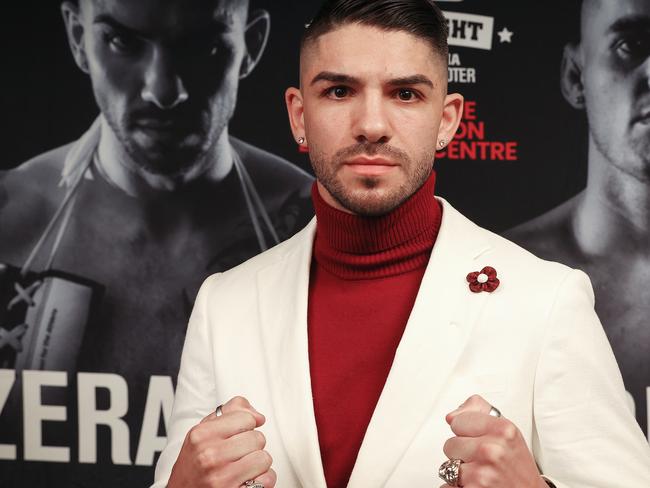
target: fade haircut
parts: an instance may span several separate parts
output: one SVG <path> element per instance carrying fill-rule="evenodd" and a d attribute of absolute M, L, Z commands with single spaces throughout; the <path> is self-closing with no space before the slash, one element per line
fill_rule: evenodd
<path fill-rule="evenodd" d="M 446 67 L 448 60 L 448 26 L 443 14 L 432 0 L 326 0 L 316 15 L 306 28 L 303 34 L 301 42 L 301 49 L 321 36 L 330 32 L 346 24 L 357 24 L 374 27 L 388 31 L 404 31 L 428 42 L 432 46 L 434 53 L 438 54 Z"/>

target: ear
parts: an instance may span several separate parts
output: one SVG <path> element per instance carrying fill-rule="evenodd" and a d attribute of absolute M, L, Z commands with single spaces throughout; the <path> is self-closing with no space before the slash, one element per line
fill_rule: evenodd
<path fill-rule="evenodd" d="M 567 44 L 564 49 L 561 65 L 561 90 L 564 97 L 569 104 L 577 109 L 584 109 L 585 105 L 584 88 L 582 80 L 582 65 L 580 61 L 579 47 L 575 44 Z"/>
<path fill-rule="evenodd" d="M 240 79 L 247 77 L 253 70 L 256 66 L 261 58 L 266 47 L 270 31 L 270 14 L 265 10 L 258 9 L 252 12 L 249 16 L 249 20 L 245 29 L 245 34 L 246 52 L 240 70 Z"/>
<path fill-rule="evenodd" d="M 75 61 L 79 68 L 85 73 L 89 73 L 88 62 L 84 42 L 84 27 L 81 21 L 80 14 L 80 6 L 70 1 L 66 1 L 61 4 L 61 11 L 63 18 L 70 48 Z"/>
<path fill-rule="evenodd" d="M 287 108 L 291 130 L 295 141 L 299 140 L 301 137 L 306 138 L 304 118 L 304 107 L 302 95 L 299 89 L 294 87 L 289 87 L 285 93 L 285 101 Z"/>
<path fill-rule="evenodd" d="M 437 142 L 438 140 L 438 149 L 444 148 L 453 138 L 462 119 L 464 100 L 463 96 L 457 93 L 447 94 L 445 98 L 442 112 L 442 116 L 439 128 Z M 445 144 L 440 145 L 441 141 Z"/>

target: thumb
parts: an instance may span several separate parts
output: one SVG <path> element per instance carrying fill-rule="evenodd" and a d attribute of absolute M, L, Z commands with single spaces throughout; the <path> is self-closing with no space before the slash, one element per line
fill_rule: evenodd
<path fill-rule="evenodd" d="M 222 411 L 224 414 L 237 411 L 244 411 L 250 413 L 255 418 L 256 424 L 256 428 L 262 426 L 265 422 L 265 416 L 255 409 L 245 397 L 238 396 L 231 399 L 222 406 Z"/>
<path fill-rule="evenodd" d="M 493 406 L 479 395 L 472 395 L 456 409 L 446 415 L 445 420 L 450 425 L 456 417 L 462 413 L 471 412 L 476 412 L 488 414 Z"/>

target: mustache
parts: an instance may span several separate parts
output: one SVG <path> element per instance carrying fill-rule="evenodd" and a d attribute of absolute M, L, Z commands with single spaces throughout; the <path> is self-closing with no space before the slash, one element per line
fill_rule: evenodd
<path fill-rule="evenodd" d="M 409 163 L 409 156 L 403 151 L 386 143 L 366 142 L 361 142 L 339 150 L 334 154 L 334 159 L 338 161 L 344 161 L 352 158 L 356 156 L 366 155 L 369 156 L 385 156 L 386 158 L 396 162 Z"/>

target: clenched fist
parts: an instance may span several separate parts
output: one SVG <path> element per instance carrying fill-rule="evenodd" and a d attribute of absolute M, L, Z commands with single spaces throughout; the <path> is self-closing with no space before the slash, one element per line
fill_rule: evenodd
<path fill-rule="evenodd" d="M 466 488 L 549 488 L 541 477 L 532 454 L 528 448 L 520 431 L 512 422 L 505 418 L 490 416 L 491 405 L 480 396 L 473 395 L 457 409 L 447 415 L 446 420 L 456 436 L 447 440 L 443 448 L 445 455 L 451 459 L 459 459 L 464 462 L 460 465 L 458 486 Z M 444 488 L 450 488 L 445 483 Z"/>
<path fill-rule="evenodd" d="M 276 483 L 276 473 L 271 469 L 272 459 L 268 452 L 264 451 L 266 440 L 263 434 L 255 429 L 265 423 L 265 417 L 255 410 L 245 398 L 235 397 L 222 406 L 222 415 L 218 417 L 213 413 L 204 418 L 188 432 L 168 482 L 167 488 L 238 488 L 248 480 L 256 480 L 263 484 L 265 488 L 273 488 Z"/>

